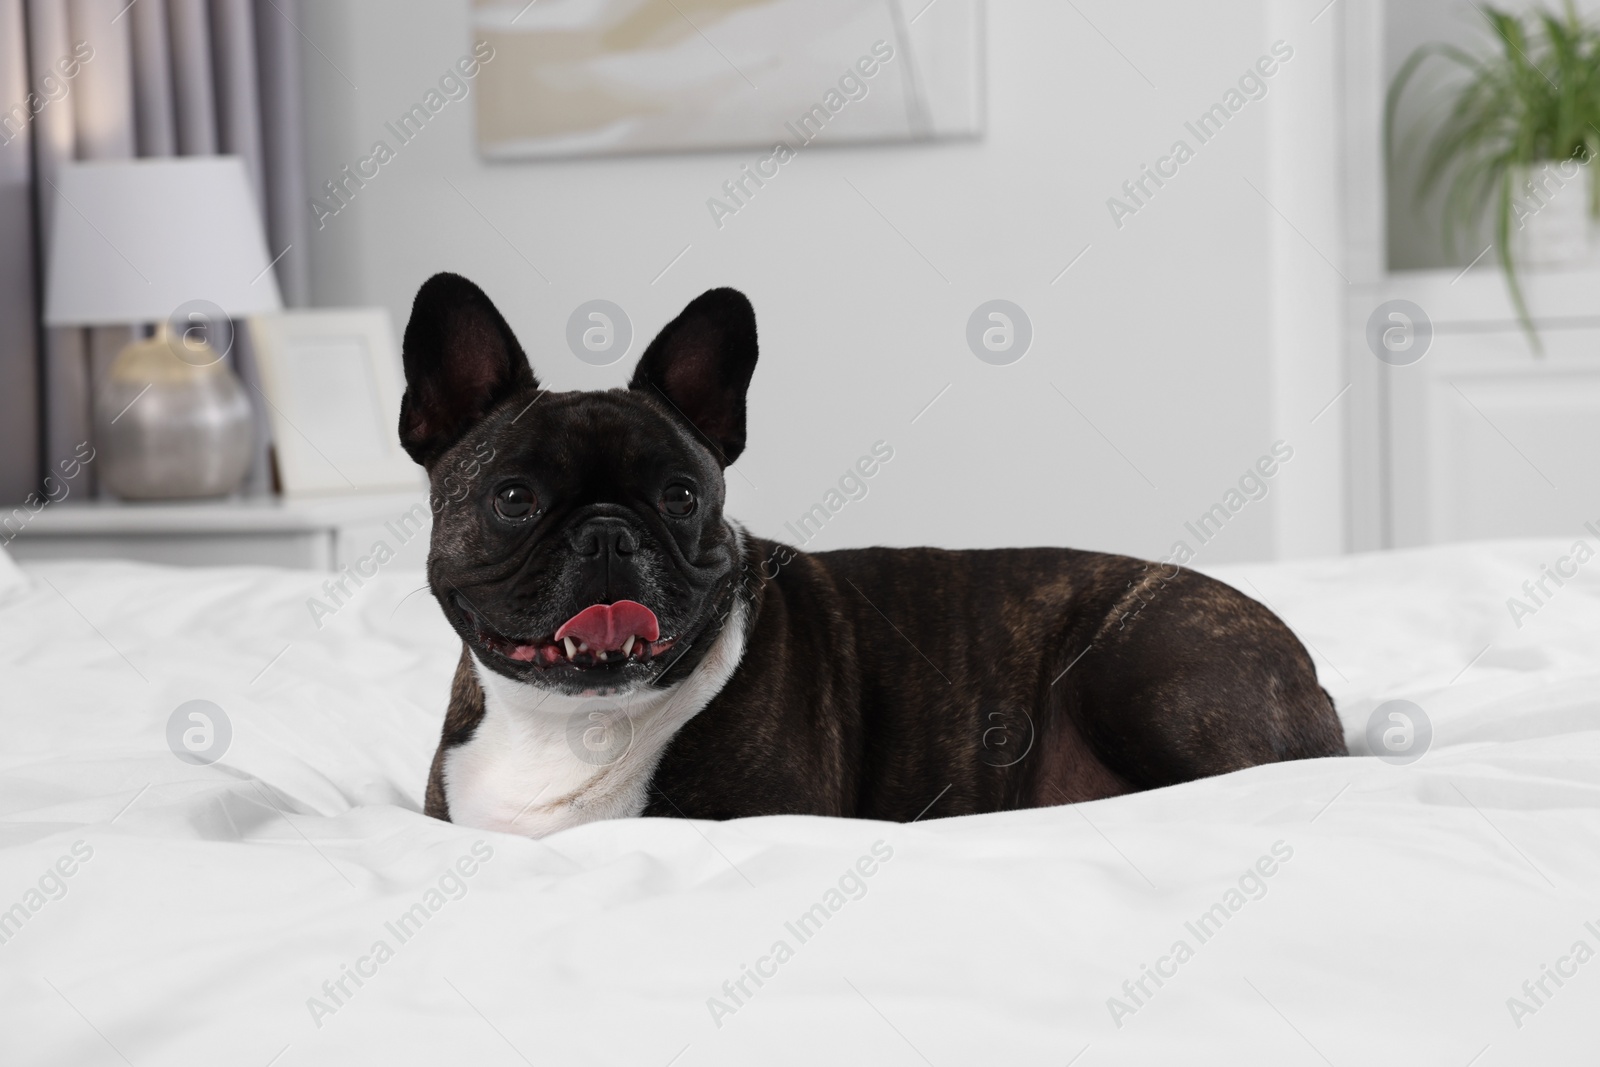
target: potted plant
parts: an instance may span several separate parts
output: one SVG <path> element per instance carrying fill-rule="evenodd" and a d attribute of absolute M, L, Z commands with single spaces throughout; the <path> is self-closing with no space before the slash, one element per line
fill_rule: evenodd
<path fill-rule="evenodd" d="M 1517 264 L 1550 265 L 1588 258 L 1588 219 L 1600 217 L 1600 188 L 1586 166 L 1600 149 L 1600 28 L 1580 20 L 1570 0 L 1561 14 L 1541 10 L 1522 17 L 1493 7 L 1481 7 L 1496 48 L 1480 56 L 1447 44 L 1424 45 L 1411 54 L 1395 76 L 1386 100 L 1385 141 L 1391 162 L 1396 152 L 1396 116 L 1400 99 L 1420 69 L 1431 60 L 1444 62 L 1462 76 L 1443 121 L 1419 142 L 1421 157 L 1416 193 L 1417 201 L 1443 188 L 1443 233 L 1447 253 L 1455 255 L 1462 239 L 1474 233 L 1487 210 L 1493 220 L 1494 244 L 1516 312 L 1536 351 L 1540 348 L 1517 277 Z"/>

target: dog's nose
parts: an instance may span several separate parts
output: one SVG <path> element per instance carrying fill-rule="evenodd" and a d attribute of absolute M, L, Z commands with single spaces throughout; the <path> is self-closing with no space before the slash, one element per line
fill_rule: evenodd
<path fill-rule="evenodd" d="M 569 542 L 579 555 L 587 557 L 630 557 L 638 548 L 637 536 L 624 519 L 615 517 L 599 516 L 583 522 L 569 532 Z"/>

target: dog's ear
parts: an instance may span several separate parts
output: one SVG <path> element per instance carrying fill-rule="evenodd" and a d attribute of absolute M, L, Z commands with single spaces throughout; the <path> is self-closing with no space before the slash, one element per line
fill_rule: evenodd
<path fill-rule="evenodd" d="M 744 449 L 746 440 L 746 393 L 757 362 L 758 349 L 755 316 L 749 300 L 735 289 L 717 288 L 706 292 L 690 303 L 678 317 L 664 327 L 642 355 L 629 386 L 661 400 L 706 440 L 723 468 L 733 463 Z"/>
<path fill-rule="evenodd" d="M 475 284 L 458 275 L 440 272 L 426 281 L 418 291 L 403 340 L 403 361 L 407 384 L 401 407 L 399 432 L 402 445 L 415 461 L 426 466 L 462 437 L 468 428 L 508 397 L 539 385 L 515 336 L 490 300 Z"/>

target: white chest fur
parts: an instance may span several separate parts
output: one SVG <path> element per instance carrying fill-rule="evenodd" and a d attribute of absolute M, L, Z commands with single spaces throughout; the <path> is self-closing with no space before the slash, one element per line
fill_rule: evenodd
<path fill-rule="evenodd" d="M 451 821 L 459 825 L 538 837 L 590 821 L 639 816 L 646 805 L 648 785 L 670 738 L 720 691 L 736 669 L 745 648 L 748 609 L 741 598 L 735 597 L 732 614 L 707 655 L 689 676 L 669 690 L 653 690 L 616 698 L 572 697 L 544 691 L 486 669 L 474 656 L 474 665 L 484 696 L 484 715 L 469 741 L 447 752 L 442 773 Z"/>

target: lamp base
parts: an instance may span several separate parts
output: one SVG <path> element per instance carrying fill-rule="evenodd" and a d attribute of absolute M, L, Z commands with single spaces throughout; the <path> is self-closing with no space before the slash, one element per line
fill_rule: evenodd
<path fill-rule="evenodd" d="M 94 416 L 96 442 L 103 445 L 102 485 L 120 498 L 140 500 L 189 499 L 223 496 L 237 490 L 248 470 L 254 443 L 254 413 L 241 381 L 213 350 L 186 337 L 180 346 L 163 326 L 154 337 L 128 345 L 118 354 L 97 394 Z"/>

